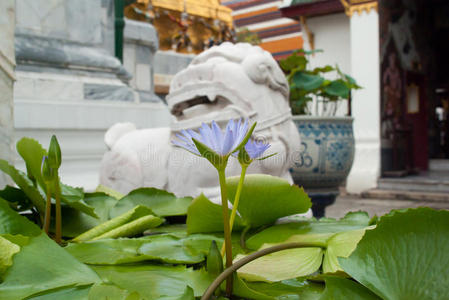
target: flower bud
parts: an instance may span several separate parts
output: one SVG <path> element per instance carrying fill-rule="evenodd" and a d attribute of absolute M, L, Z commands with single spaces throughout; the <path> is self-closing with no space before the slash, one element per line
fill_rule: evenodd
<path fill-rule="evenodd" d="M 46 183 L 52 182 L 55 176 L 55 172 L 54 171 L 49 165 L 49 161 L 48 156 L 43 156 L 41 170 L 42 175 L 43 179 L 45 182 Z"/>
<path fill-rule="evenodd" d="M 57 170 L 60 167 L 61 163 L 61 152 L 59 144 L 55 135 L 53 135 L 51 139 L 51 140 L 48 152 L 48 160 L 49 166 L 53 169 Z"/>
<path fill-rule="evenodd" d="M 208 273 L 214 276 L 218 276 L 223 270 L 223 259 L 218 248 L 217 243 L 213 240 L 210 247 L 209 252 L 207 256 L 207 263 L 206 268 Z"/>

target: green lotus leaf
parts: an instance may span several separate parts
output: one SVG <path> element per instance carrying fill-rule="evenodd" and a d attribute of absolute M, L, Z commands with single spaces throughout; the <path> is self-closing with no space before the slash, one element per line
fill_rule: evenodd
<path fill-rule="evenodd" d="M 0 198 L 0 234 L 8 234 L 15 235 L 19 234 L 27 236 L 36 236 L 41 233 L 41 229 L 36 225 L 10 208 L 9 204 L 4 199 Z"/>
<path fill-rule="evenodd" d="M 137 220 L 141 218 L 141 217 L 152 216 L 151 220 L 147 220 L 151 223 L 146 228 L 142 228 L 142 231 L 136 233 L 140 233 L 149 228 L 156 227 L 162 223 L 162 219 L 153 216 L 152 210 L 144 206 L 139 205 L 122 214 L 116 217 L 98 225 L 94 227 L 80 235 L 76 237 L 71 241 L 78 242 L 92 240 L 100 237 L 103 238 L 112 236 L 104 236 L 110 234 L 111 231 L 116 230 L 121 227 L 129 223 Z M 122 235 L 118 235 L 114 237 L 124 236 Z M 137 225 L 140 227 L 141 224 Z M 126 234 L 131 234 L 130 232 Z M 123 228 L 119 229 L 122 230 Z"/>
<path fill-rule="evenodd" d="M 88 193 L 84 194 L 84 200 L 86 204 L 94 208 L 94 211 L 98 218 L 92 217 L 68 206 L 62 207 L 62 226 L 63 236 L 68 237 L 75 237 L 87 231 L 96 226 L 109 220 L 109 210 L 115 205 L 117 201 L 116 199 L 104 193 L 98 192 L 93 193 Z"/>
<path fill-rule="evenodd" d="M 343 271 L 338 262 L 338 257 L 347 257 L 355 250 L 358 243 L 361 239 L 365 233 L 365 229 L 360 229 L 338 233 L 334 235 L 328 240 L 326 249 L 324 254 L 323 265 L 323 273 L 334 273 Z M 369 229 L 373 229 L 374 226 L 366 228 Z"/>
<path fill-rule="evenodd" d="M 130 292 L 126 290 L 121 288 L 116 285 L 108 283 L 97 283 L 92 286 L 89 291 L 88 295 L 88 299 L 95 300 L 140 300 L 143 298 L 136 292 Z"/>
<path fill-rule="evenodd" d="M 270 296 L 276 299 L 301 300 L 319 300 L 323 292 L 324 288 L 324 284 L 315 283 L 302 279 L 295 278 L 272 283 L 260 282 L 246 282 L 247 286 L 252 289 Z"/>
<path fill-rule="evenodd" d="M 187 286 L 183 294 L 178 296 L 165 296 L 160 298 L 160 300 L 195 300 L 194 291 L 191 287 Z"/>
<path fill-rule="evenodd" d="M 138 205 L 149 207 L 157 216 L 175 216 L 187 214 L 187 209 L 192 201 L 191 197 L 178 198 L 173 194 L 166 191 L 154 188 L 140 188 L 130 192 L 129 194 L 119 200 L 115 206 L 110 210 L 111 217 L 115 217 L 129 210 Z"/>
<path fill-rule="evenodd" d="M 193 264 L 204 261 L 209 249 L 211 241 L 216 240 L 221 245 L 222 239 L 209 235 L 194 234 L 183 238 L 168 234 L 129 239 L 125 238 L 113 239 L 107 239 L 76 244 L 69 244 L 65 249 L 83 263 L 89 264 L 106 265 L 121 264 L 152 260 L 160 261 L 168 263 Z"/>
<path fill-rule="evenodd" d="M 41 300 L 62 300 L 60 299 L 67 300 L 87 300 L 90 298 L 88 297 L 92 284 L 88 285 L 72 287 L 66 287 L 61 289 L 53 290 L 49 290 L 42 293 L 43 294 L 36 295 L 26 299 Z M 101 299 L 100 297 L 95 299 Z"/>
<path fill-rule="evenodd" d="M 285 179 L 268 175 L 258 174 L 246 175 L 240 198 L 240 202 L 238 207 L 238 211 L 244 223 L 252 228 L 274 223 L 277 219 L 282 217 L 300 213 L 305 213 L 311 206 L 310 198 L 306 194 L 303 189 L 291 184 Z M 227 183 L 229 199 L 233 204 L 240 176 L 227 178 Z"/>
<path fill-rule="evenodd" d="M 418 208 L 416 209 L 396 210 L 380 218 L 376 228 L 372 230 L 368 230 L 358 244 L 356 250 L 347 258 L 339 258 L 339 262 L 344 271 L 380 297 L 388 300 L 403 299 L 444 299 L 444 295 L 448 295 L 449 279 L 449 211 L 442 210 L 438 211 L 428 208 Z"/>
<path fill-rule="evenodd" d="M 9 202 L 12 207 L 17 211 L 25 211 L 31 209 L 33 205 L 30 199 L 29 198 L 22 189 L 16 188 L 8 185 L 2 190 L 0 190 L 0 197 Z"/>
<path fill-rule="evenodd" d="M 163 299 L 163 297 L 179 297 L 185 294 L 187 286 L 193 289 L 195 297 L 200 297 L 211 283 L 214 278 L 207 274 L 206 270 L 196 270 L 182 266 L 175 266 L 140 264 L 135 265 L 105 266 L 91 266 L 104 281 L 117 286 L 130 292 L 137 292 L 143 299 Z"/>
<path fill-rule="evenodd" d="M 88 285 L 99 281 L 99 276 L 88 267 L 78 261 L 48 237 L 44 232 L 39 235 L 34 237 L 30 237 L 28 244 L 24 245 L 18 253 L 14 257 L 12 266 L 10 266 L 4 275 L 4 280 L 0 285 L 0 291 L 1 299 L 21 299 L 46 292 L 53 289 L 78 286 Z"/>
<path fill-rule="evenodd" d="M 95 191 L 96 192 L 103 193 L 108 195 L 118 200 L 126 196 L 117 191 L 113 189 L 100 184 L 101 185 L 98 185 Z"/>
<path fill-rule="evenodd" d="M 378 297 L 368 289 L 362 285 L 358 283 L 348 279 L 337 277 L 325 276 L 325 290 L 320 300 L 345 300 L 349 299 L 354 300 L 379 300 L 382 299 Z M 402 298 L 405 299 L 410 299 L 408 298 Z"/>
<path fill-rule="evenodd" d="M 304 248 L 289 249 L 273 253 L 259 258 L 245 265 L 238 270 L 238 273 L 240 277 L 248 281 L 253 281 L 274 282 L 299 277 L 307 276 L 317 271 L 321 265 L 323 254 L 323 249 L 316 247 L 308 247 Z M 237 261 L 243 257 L 243 255 L 239 255 L 233 260 Z"/>
<path fill-rule="evenodd" d="M 187 230 L 189 234 L 196 233 L 200 233 L 223 232 L 223 224 L 222 209 L 221 205 L 216 204 L 211 202 L 207 197 L 202 194 L 194 199 L 188 209 L 187 218 Z M 238 231 L 243 229 L 243 223 L 240 217 L 237 214 L 234 222 L 233 231 Z M 229 210 L 229 215 L 231 214 L 231 210 Z"/>
<path fill-rule="evenodd" d="M 12 242 L 8 239 L 0 235 L 0 250 L 1 248 L 0 257 L 0 281 L 6 271 L 13 263 L 13 256 L 20 251 L 20 246 Z"/>
<path fill-rule="evenodd" d="M 83 189 L 78 187 L 74 187 L 61 183 L 60 182 L 61 194 L 61 201 L 66 204 L 73 208 L 78 210 L 94 218 L 98 218 L 98 216 L 95 212 L 95 208 L 87 204 L 84 200 L 84 193 Z"/>
<path fill-rule="evenodd" d="M 248 283 L 243 280 L 235 273 L 233 273 L 233 295 L 243 299 L 267 300 L 275 300 L 276 298 L 265 294 L 255 289 L 249 288 Z M 225 281 L 221 284 L 220 288 L 223 293 L 226 289 L 226 283 Z"/>
<path fill-rule="evenodd" d="M 131 221 L 102 234 L 93 238 L 92 240 L 98 240 L 108 238 L 131 237 L 135 236 L 142 233 L 147 229 L 156 227 L 163 223 L 164 220 L 155 216 L 151 215 L 147 215 Z"/>
<path fill-rule="evenodd" d="M 44 213 L 45 211 L 45 199 L 38 189 L 34 186 L 32 181 L 22 172 L 18 170 L 13 166 L 8 163 L 7 161 L 0 159 L 0 170 L 9 175 L 13 181 L 17 184 L 32 202 L 39 212 Z"/>
<path fill-rule="evenodd" d="M 16 145 L 17 151 L 25 162 L 27 168 L 28 176 L 34 178 L 38 182 L 40 186 L 45 187 L 45 183 L 42 176 L 41 172 L 42 162 L 43 156 L 47 155 L 47 152 L 42 146 L 39 142 L 31 138 L 23 137 L 18 141 Z"/>
<path fill-rule="evenodd" d="M 334 234 L 341 232 L 363 229 L 370 225 L 370 219 L 367 213 L 363 212 L 353 212 L 347 214 L 345 217 L 339 220 L 331 219 L 321 219 L 317 221 L 315 219 L 295 221 L 293 222 L 275 225 L 252 236 L 246 242 L 247 247 L 254 250 L 261 248 L 265 244 L 270 244 L 268 245 L 291 242 L 296 242 L 309 243 L 312 245 L 323 246 L 327 246 L 327 242 Z"/>

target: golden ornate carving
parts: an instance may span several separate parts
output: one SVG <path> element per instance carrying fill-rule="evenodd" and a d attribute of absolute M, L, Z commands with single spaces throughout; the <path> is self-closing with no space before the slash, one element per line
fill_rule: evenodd
<path fill-rule="evenodd" d="M 306 33 L 310 48 L 312 51 L 315 50 L 315 36 L 313 32 L 310 29 L 307 24 L 307 20 L 305 16 L 300 16 L 300 21 L 301 25 L 305 32 Z"/>
<path fill-rule="evenodd" d="M 366 13 L 368 13 L 373 9 L 377 11 L 378 11 L 378 1 L 376 0 L 340 0 L 345 9 L 345 12 L 347 16 L 352 17 L 355 12 L 357 12 L 360 16 L 364 10 Z"/>
<path fill-rule="evenodd" d="M 212 46 L 225 41 L 233 40 L 235 35 L 233 28 L 231 9 L 220 4 L 218 0 L 138 0 L 137 3 L 131 4 L 125 8 L 125 16 L 131 19 L 150 22 L 154 25 L 159 35 L 160 50 L 173 50 L 183 53 L 198 53 Z"/>

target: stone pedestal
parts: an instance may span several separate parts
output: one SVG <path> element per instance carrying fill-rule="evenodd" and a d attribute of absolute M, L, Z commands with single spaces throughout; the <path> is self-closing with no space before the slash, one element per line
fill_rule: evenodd
<path fill-rule="evenodd" d="M 15 65 L 14 46 L 15 11 L 15 0 L 2 0 L 0 3 L 0 31 L 2 36 L 0 39 L 0 158 L 12 161 L 13 157 L 12 153 L 13 139 L 13 85 L 15 77 L 14 72 Z M 0 172 L 0 188 L 3 188 L 5 184 L 10 183 L 9 177 Z"/>
<path fill-rule="evenodd" d="M 133 122 L 139 127 L 150 127 L 167 126 L 171 118 L 165 103 L 152 96 L 151 71 L 144 76 L 136 76 L 146 73 L 135 69 L 127 70 L 114 55 L 114 0 L 93 1 L 87 0 L 68 1 L 60 0 L 17 0 L 16 56 L 17 62 L 17 82 L 14 89 L 14 100 L 16 137 L 29 136 L 37 139 L 46 147 L 52 134 L 56 134 L 61 145 L 63 156 L 61 174 L 63 181 L 73 185 L 80 185 L 93 190 L 98 183 L 98 170 L 102 155 L 106 149 L 103 139 L 104 134 L 109 127 L 118 122 Z M 142 39 L 147 43 L 154 37 L 153 48 L 158 46 L 156 37 L 149 36 Z M 151 65 L 151 55 L 146 60 L 146 66 Z M 23 167 L 19 158 L 16 163 Z"/>

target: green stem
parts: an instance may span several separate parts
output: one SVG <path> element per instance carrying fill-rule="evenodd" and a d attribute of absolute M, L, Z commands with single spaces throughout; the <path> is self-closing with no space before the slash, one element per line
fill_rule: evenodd
<path fill-rule="evenodd" d="M 54 192 L 55 190 L 55 197 L 56 203 L 55 207 L 56 211 L 55 230 L 55 241 L 59 244 L 61 244 L 62 240 L 62 226 L 61 205 L 61 199 L 60 201 L 61 196 L 61 192 L 59 184 L 59 176 L 55 176 L 57 178 L 54 183 L 55 187 Z"/>
<path fill-rule="evenodd" d="M 232 233 L 233 226 L 235 219 L 237 210 L 239 203 L 241 193 L 243 186 L 245 176 L 248 165 L 242 164 L 241 174 L 240 177 L 236 193 L 234 200 L 233 206 L 230 218 L 230 231 L 232 235 Z M 222 256 L 223 256 L 225 249 L 223 244 L 221 251 Z"/>
<path fill-rule="evenodd" d="M 236 215 L 237 210 L 239 203 L 241 193 L 243 186 L 244 180 L 248 166 L 249 165 L 242 165 L 242 168 L 238 186 L 237 189 L 234 201 L 230 219 L 230 229 L 232 234 L 232 230 Z"/>
<path fill-rule="evenodd" d="M 231 236 L 229 218 L 229 213 L 227 193 L 225 173 L 224 169 L 218 169 L 219 179 L 221 191 L 222 209 L 223 213 L 224 233 L 224 237 L 226 260 L 226 266 L 227 268 L 231 267 L 232 263 L 232 251 Z M 226 294 L 229 298 L 232 294 L 232 276 L 228 276 L 226 279 Z"/>
<path fill-rule="evenodd" d="M 50 183 L 47 183 L 46 186 L 46 204 L 45 217 L 43 229 L 48 236 L 50 226 L 51 214 L 51 192 Z"/>
<path fill-rule="evenodd" d="M 244 228 L 241 234 L 240 239 L 240 246 L 246 251 L 248 250 L 246 246 L 246 235 L 248 231 L 249 231 L 251 227 L 249 226 L 248 226 Z"/>
<path fill-rule="evenodd" d="M 219 287 L 224 280 L 233 275 L 231 274 L 248 263 L 260 257 L 276 252 L 280 251 L 294 248 L 311 247 L 324 247 L 311 243 L 292 242 L 294 243 L 290 243 L 282 244 L 263 249 L 244 257 L 233 264 L 222 272 L 211 284 L 205 292 L 201 298 L 201 300 L 209 300 L 213 294 L 215 290 Z"/>

